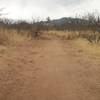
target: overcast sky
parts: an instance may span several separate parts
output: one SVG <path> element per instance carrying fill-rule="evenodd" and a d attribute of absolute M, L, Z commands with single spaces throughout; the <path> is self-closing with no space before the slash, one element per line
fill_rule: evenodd
<path fill-rule="evenodd" d="M 3 7 L 7 8 L 3 11 L 6 13 L 8 13 L 7 17 L 15 19 L 31 19 L 33 16 L 33 18 L 40 17 L 41 19 L 45 18 L 49 16 L 52 18 L 57 18 L 64 17 L 75 16 L 77 14 L 83 14 L 89 12 L 93 12 L 94 10 L 98 10 L 96 11 L 100 12 L 100 0 L 0 0 L 0 4 L 1 8 Z"/>

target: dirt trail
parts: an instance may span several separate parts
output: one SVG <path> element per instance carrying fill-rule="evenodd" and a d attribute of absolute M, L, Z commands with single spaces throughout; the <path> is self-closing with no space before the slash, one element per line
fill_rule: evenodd
<path fill-rule="evenodd" d="M 58 40 L 35 40 L 37 41 L 21 44 L 10 50 L 6 52 L 0 53 L 0 100 L 100 100 L 100 65 L 95 64 L 95 60 L 94 62 L 93 60 L 88 58 L 88 56 L 84 55 L 80 50 L 76 49 L 70 41 Z"/>

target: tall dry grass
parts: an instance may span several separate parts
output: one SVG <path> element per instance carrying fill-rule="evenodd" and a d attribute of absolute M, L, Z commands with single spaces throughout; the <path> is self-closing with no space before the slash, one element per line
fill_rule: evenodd
<path fill-rule="evenodd" d="M 0 31 L 0 45 L 5 45 L 14 44 L 26 41 L 31 39 L 31 36 L 30 36 L 28 31 L 24 31 L 24 30 L 20 32 L 16 31 L 18 30 L 13 29 L 9 29 L 5 28 L 6 29 L 1 28 Z"/>
<path fill-rule="evenodd" d="M 56 37 L 61 39 L 74 40 L 72 39 L 84 38 L 88 40 L 89 42 L 94 43 L 100 43 L 100 33 L 99 32 L 95 32 L 88 30 L 90 31 L 58 31 L 52 30 L 54 31 L 48 31 L 44 32 L 46 33 L 50 36 Z"/>
<path fill-rule="evenodd" d="M 54 30 L 52 31 L 48 31 L 44 32 L 46 33 L 50 36 L 56 37 L 62 39 L 66 39 L 68 40 L 71 39 L 69 40 L 74 39 L 78 37 L 79 37 L 79 33 L 76 31 L 58 31 Z"/>

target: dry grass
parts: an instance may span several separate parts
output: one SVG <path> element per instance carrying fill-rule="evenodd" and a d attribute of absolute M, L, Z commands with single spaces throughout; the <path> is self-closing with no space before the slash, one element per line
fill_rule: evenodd
<path fill-rule="evenodd" d="M 75 38 L 79 37 L 79 32 L 75 31 L 77 32 L 73 31 L 58 31 L 52 30 L 54 31 L 46 31 L 45 33 L 49 35 L 50 36 L 56 37 L 62 39 L 71 39 L 69 40 L 73 39 L 77 39 Z"/>
<path fill-rule="evenodd" d="M 54 31 L 49 31 L 43 32 L 51 36 L 56 37 L 63 39 L 67 39 L 68 40 L 69 39 L 70 40 L 74 39 L 82 37 L 80 38 L 87 38 L 88 40 L 89 36 L 93 35 L 95 34 L 91 31 L 58 31 L 52 30 Z"/>
<path fill-rule="evenodd" d="M 82 32 L 72 31 L 46 31 L 45 30 L 44 35 L 47 35 L 48 38 L 50 36 L 52 38 L 56 37 L 56 38 L 73 40 L 75 45 L 80 49 L 90 56 L 91 56 L 100 62 L 100 46 L 99 42 L 98 44 L 93 43 L 95 44 L 89 42 L 85 37 L 87 37 L 91 34 L 93 34 L 89 31 L 86 32 L 82 31 L 84 32 L 80 31 Z M 14 45 L 20 43 L 25 42 L 32 39 L 32 38 L 33 37 L 29 36 L 29 32 L 28 31 L 24 31 L 24 30 L 20 32 L 17 31 L 12 29 L 0 29 L 0 45 L 10 45 L 10 44 Z"/>
<path fill-rule="evenodd" d="M 18 31 L 13 29 L 0 29 L 0 45 L 3 45 L 14 44 L 25 41 L 31 39 L 31 38 L 32 37 L 28 36 L 28 32 L 24 31 L 24 35 L 21 31 L 21 33 L 18 33 Z"/>
<path fill-rule="evenodd" d="M 61 39 L 72 40 L 73 44 L 75 44 L 76 48 L 78 48 L 82 51 L 87 55 L 99 62 L 100 62 L 100 43 L 98 42 L 96 43 L 94 39 L 93 41 L 95 42 L 91 42 L 88 40 L 89 36 L 94 35 L 94 33 L 90 31 L 79 31 L 81 32 L 73 31 L 46 31 L 48 32 L 44 32 L 51 36 L 56 37 Z"/>
<path fill-rule="evenodd" d="M 100 62 L 100 44 L 99 43 L 97 44 L 92 44 L 88 41 L 85 39 L 79 38 L 81 39 L 78 39 L 74 41 L 73 41 L 76 46 L 77 47 L 82 50 L 85 54 L 91 57 L 97 61 Z"/>
<path fill-rule="evenodd" d="M 87 31 L 57 31 L 53 30 L 55 31 L 46 31 L 45 33 L 49 35 L 49 36 L 56 37 L 62 39 L 72 40 L 75 39 L 80 38 L 84 38 L 88 40 L 89 42 L 94 43 L 100 43 L 100 33 L 99 32 Z"/>

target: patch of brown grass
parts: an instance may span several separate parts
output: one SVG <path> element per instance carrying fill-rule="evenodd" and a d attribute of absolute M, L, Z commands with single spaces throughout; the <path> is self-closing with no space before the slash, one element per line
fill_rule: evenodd
<path fill-rule="evenodd" d="M 72 42 L 76 45 L 76 47 L 80 49 L 87 55 L 91 57 L 100 63 L 100 44 L 99 43 L 97 44 L 92 44 L 88 41 L 85 39 L 79 38 L 81 39 L 78 39 Z"/>
<path fill-rule="evenodd" d="M 54 30 L 52 31 L 46 31 L 45 33 L 49 36 L 56 37 L 57 38 L 64 39 L 71 40 L 79 38 L 83 38 L 87 39 L 90 43 L 100 43 L 100 33 L 99 32 L 95 32 L 88 30 L 90 31 L 58 31 Z"/>
<path fill-rule="evenodd" d="M 73 31 L 58 31 L 52 30 L 54 31 L 48 31 L 44 33 L 46 33 L 50 36 L 56 37 L 62 39 L 68 39 L 66 40 L 70 39 L 68 40 L 75 39 L 79 36 L 79 33 L 76 31 L 77 32 Z"/>
<path fill-rule="evenodd" d="M 0 29 L 0 45 L 5 45 L 18 43 L 24 41 L 31 39 L 31 38 L 32 37 L 28 36 L 28 32 L 24 31 L 24 35 L 23 33 L 18 33 L 18 31 L 13 29 Z"/>

